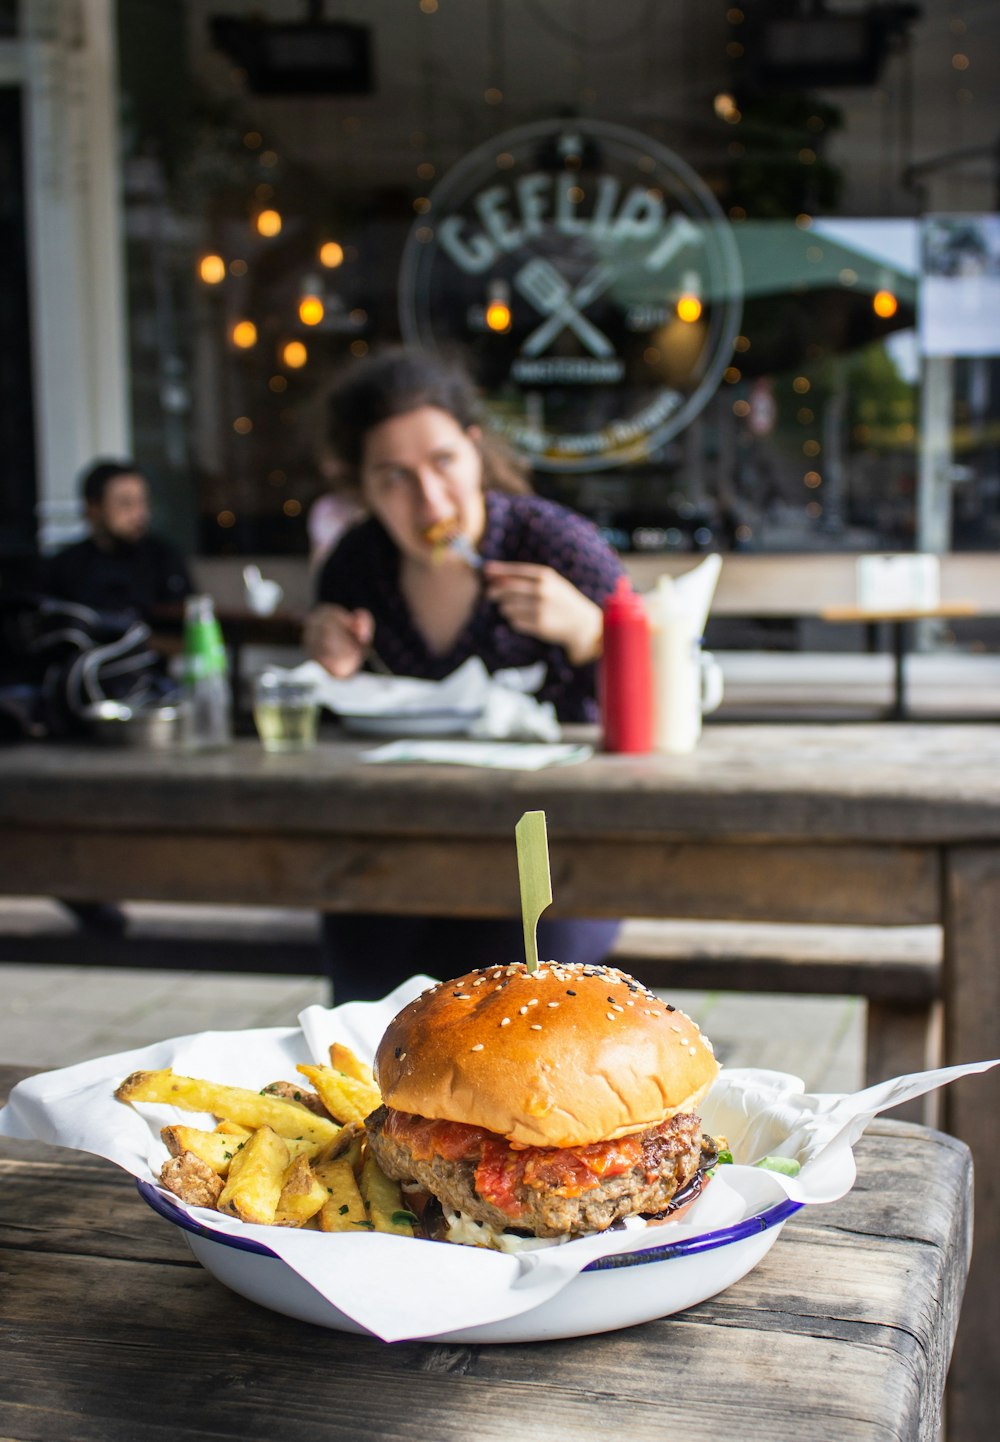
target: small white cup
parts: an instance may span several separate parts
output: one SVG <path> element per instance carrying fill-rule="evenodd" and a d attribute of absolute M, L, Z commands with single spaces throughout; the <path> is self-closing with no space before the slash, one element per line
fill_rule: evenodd
<path fill-rule="evenodd" d="M 274 613 L 283 598 L 284 592 L 280 584 L 273 580 L 264 578 L 256 565 L 248 564 L 243 569 L 244 590 L 247 606 L 257 616 L 268 616 Z"/>

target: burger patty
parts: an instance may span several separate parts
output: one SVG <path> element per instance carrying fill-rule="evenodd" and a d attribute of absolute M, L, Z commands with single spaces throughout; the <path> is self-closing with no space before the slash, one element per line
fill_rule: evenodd
<path fill-rule="evenodd" d="M 406 1143 L 386 1130 L 389 1108 L 381 1107 L 365 1120 L 369 1143 L 382 1171 L 397 1181 L 415 1181 L 439 1200 L 443 1207 L 454 1209 L 496 1230 L 513 1229 L 544 1237 L 600 1231 L 626 1215 L 661 1213 L 701 1166 L 703 1138 L 699 1117 L 684 1113 L 638 1136 L 642 1151 L 636 1165 L 620 1174 L 598 1178 L 576 1195 L 566 1195 L 549 1187 L 521 1185 L 514 1191 L 515 1205 L 509 1213 L 480 1195 L 474 1182 L 478 1159 L 474 1154 L 457 1160 L 438 1155 L 425 1158 L 415 1157 Z"/>

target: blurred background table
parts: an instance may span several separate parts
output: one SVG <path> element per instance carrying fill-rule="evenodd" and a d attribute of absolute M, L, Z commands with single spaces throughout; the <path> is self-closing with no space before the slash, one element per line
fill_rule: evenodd
<path fill-rule="evenodd" d="M 480 1347 L 430 1343 L 392 1344 L 331 1332 L 266 1311 L 226 1290 L 195 1263 L 180 1234 L 145 1207 L 128 1176 L 99 1158 L 0 1138 L 0 1262 L 5 1280 L 0 1322 L 5 1361 L 0 1377 L 0 1431 L 9 1442 L 61 1442 L 66 1439 L 272 1442 L 277 1435 L 316 1442 L 365 1438 L 444 1442 L 517 1437 L 544 1442 L 624 1436 L 639 1442 L 660 1442 L 666 1432 L 697 1442 L 731 1437 L 763 1442 L 937 1441 L 944 1382 L 964 1286 L 971 1235 L 971 1165 L 967 1147 L 940 1133 L 899 1123 L 876 1122 L 857 1147 L 859 1179 L 847 1198 L 794 1216 L 760 1266 L 726 1292 L 672 1318 L 598 1336 L 537 1344 Z M 23 1072 L 0 1066 L 0 1102 Z"/>
<path fill-rule="evenodd" d="M 914 607 L 902 609 L 875 609 L 853 605 L 835 605 L 824 607 L 820 613 L 823 620 L 832 623 L 864 624 L 872 627 L 880 623 L 888 623 L 891 628 L 894 663 L 894 696 L 889 718 L 896 721 L 908 719 L 906 691 L 906 660 L 913 624 L 920 621 L 968 618 L 979 614 L 979 606 L 973 601 L 952 601 L 941 603 L 933 607 Z"/>
<path fill-rule="evenodd" d="M 369 767 L 359 760 L 365 741 L 330 741 L 301 756 L 268 756 L 251 740 L 214 755 L 193 756 L 105 750 L 79 745 L 24 745 L 0 751 L 0 890 L 15 895 L 54 895 L 73 900 L 162 900 L 489 916 L 519 913 L 512 828 L 525 809 L 547 812 L 555 904 L 561 914 L 900 926 L 941 925 L 944 938 L 944 1056 L 952 1063 L 1000 1055 L 1000 971 L 995 954 L 1000 925 L 1000 727 L 989 725 L 732 725 L 709 729 L 690 757 L 596 755 L 586 764 L 528 773 L 427 766 Z M 952 1085 L 943 1092 L 945 1128 L 971 1145 L 976 1167 L 977 1241 L 952 1379 L 952 1442 L 991 1436 L 1000 1399 L 1000 1205 L 1000 1160 L 995 1119 L 1000 1111 L 1000 1074 L 996 1071 Z"/>

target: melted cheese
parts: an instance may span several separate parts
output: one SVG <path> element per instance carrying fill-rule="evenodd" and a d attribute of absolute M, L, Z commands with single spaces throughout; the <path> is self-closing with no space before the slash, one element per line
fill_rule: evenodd
<path fill-rule="evenodd" d="M 453 1243 L 491 1249 L 510 1254 L 562 1245 L 573 1239 L 569 1234 L 545 1238 L 523 1237 L 502 1231 L 496 1231 L 459 1211 L 445 1210 L 446 1240 Z"/>

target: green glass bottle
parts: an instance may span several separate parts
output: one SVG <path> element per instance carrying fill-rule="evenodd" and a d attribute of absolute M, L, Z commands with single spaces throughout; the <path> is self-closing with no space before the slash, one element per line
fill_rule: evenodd
<path fill-rule="evenodd" d="M 232 740 L 232 709 L 226 652 L 212 597 L 205 595 L 194 595 L 186 598 L 184 620 L 184 649 L 182 669 L 183 706 L 182 711 L 182 736 L 184 745 L 192 751 L 224 747 Z"/>

